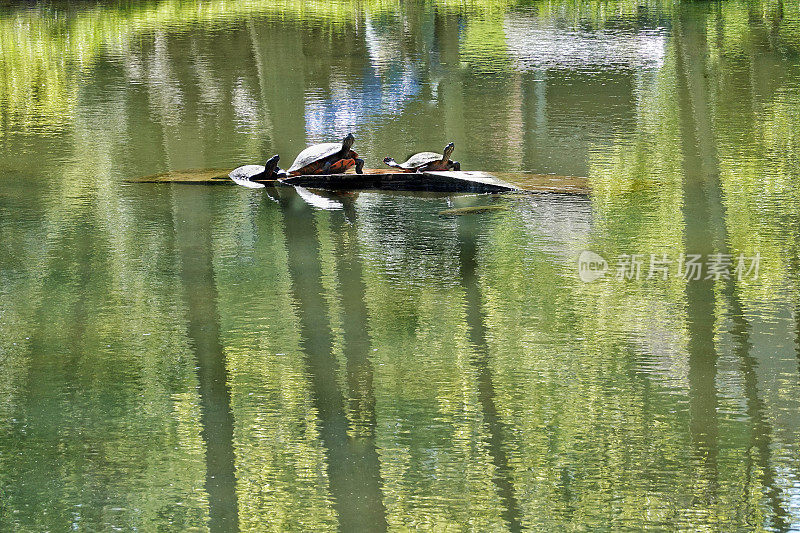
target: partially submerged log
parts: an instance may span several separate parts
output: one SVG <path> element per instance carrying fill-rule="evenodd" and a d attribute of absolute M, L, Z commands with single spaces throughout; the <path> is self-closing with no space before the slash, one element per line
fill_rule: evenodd
<path fill-rule="evenodd" d="M 569 176 L 550 174 L 536 174 L 525 172 L 502 172 L 494 174 L 499 178 L 512 184 L 522 191 L 537 193 L 547 193 L 577 195 L 589 195 L 591 191 L 589 179 L 585 177 Z"/>
<path fill-rule="evenodd" d="M 210 169 L 189 169 L 165 172 L 138 178 L 125 179 L 124 182 L 131 183 L 151 183 L 160 184 L 175 183 L 205 185 L 230 185 L 231 181 L 229 177 L 230 169 L 223 169 L 214 168 Z"/>
<path fill-rule="evenodd" d="M 520 189 L 489 174 L 477 171 L 437 171 L 417 173 L 409 173 L 378 170 L 371 170 L 362 174 L 349 173 L 341 174 L 295 176 L 279 180 L 281 184 L 329 190 L 375 190 L 453 192 L 488 193 L 519 191 Z"/>
<path fill-rule="evenodd" d="M 567 176 L 533 174 L 524 172 L 487 173 L 474 171 L 452 171 L 413 173 L 405 173 L 390 169 L 364 169 L 364 174 L 356 174 L 351 171 L 343 174 L 295 176 L 280 181 L 270 180 L 266 181 L 229 178 L 230 169 L 189 169 L 167 172 L 144 177 L 123 180 L 128 183 L 144 183 L 165 184 L 174 183 L 208 185 L 228 185 L 232 183 L 249 188 L 263 188 L 267 186 L 291 185 L 336 191 L 354 190 L 427 191 L 476 193 L 493 192 L 522 192 L 588 195 L 590 190 L 587 178 Z"/>
<path fill-rule="evenodd" d="M 459 216 L 475 214 L 481 214 L 489 212 L 508 210 L 506 205 L 480 205 L 478 206 L 473 206 L 454 208 L 446 209 L 439 212 L 439 215 L 446 216 Z"/>

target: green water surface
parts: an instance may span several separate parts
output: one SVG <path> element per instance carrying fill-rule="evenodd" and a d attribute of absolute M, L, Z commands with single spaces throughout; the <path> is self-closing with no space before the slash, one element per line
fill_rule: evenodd
<path fill-rule="evenodd" d="M 152 0 L 148 1 L 0 3 L 0 531 L 624 531 L 800 531 L 800 4 L 781 0 L 707 2 L 613 1 L 453 1 Z M 231 168 L 281 154 L 284 169 L 307 144 L 337 140 L 350 131 L 368 167 L 454 142 L 462 168 L 514 175 L 550 174 L 588 178 L 592 195 L 436 196 L 373 192 L 327 195 L 289 188 L 252 190 L 237 186 L 129 183 L 129 178 L 189 168 Z M 693 254 L 730 261 L 718 274 L 687 280 L 684 260 Z M 592 282 L 581 281 L 578 257 L 588 249 L 608 262 L 607 274 Z M 667 268 L 651 274 L 651 258 Z"/>

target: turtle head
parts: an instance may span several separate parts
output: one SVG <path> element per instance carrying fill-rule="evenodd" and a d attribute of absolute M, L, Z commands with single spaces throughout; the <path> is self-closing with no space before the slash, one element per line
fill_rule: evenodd
<path fill-rule="evenodd" d="M 445 146 L 443 153 L 443 159 L 447 161 L 454 150 L 454 144 L 455 143 L 451 142 Z"/>
<path fill-rule="evenodd" d="M 264 174 L 265 178 L 269 179 L 275 174 L 278 169 L 279 155 L 276 154 L 267 161 L 264 166 Z"/>
<path fill-rule="evenodd" d="M 350 149 L 354 143 L 355 139 L 353 134 L 349 133 L 346 137 L 344 137 L 342 144 L 342 149 L 345 151 L 351 150 Z"/>

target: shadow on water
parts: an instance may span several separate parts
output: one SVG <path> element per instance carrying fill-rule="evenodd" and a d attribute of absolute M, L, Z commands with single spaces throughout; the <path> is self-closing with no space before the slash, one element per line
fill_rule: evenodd
<path fill-rule="evenodd" d="M 318 238 L 315 227 L 315 211 L 292 191 L 285 189 L 279 193 L 284 214 L 289 270 L 298 311 L 307 367 L 314 395 L 314 404 L 318 413 L 320 433 L 326 450 L 330 488 L 341 531 L 383 531 L 387 530 L 386 513 L 383 503 L 379 463 L 374 441 L 374 396 L 372 390 L 372 368 L 367 356 L 370 344 L 366 334 L 365 290 L 358 256 L 352 251 L 345 251 L 341 236 L 354 230 L 345 228 L 347 223 L 341 212 L 333 213 L 332 233 L 338 233 L 336 248 L 342 295 L 347 382 L 353 394 L 352 400 L 370 413 L 366 420 L 371 424 L 369 436 L 353 438 L 348 435 L 348 420 L 345 413 L 345 400 L 337 380 L 337 363 L 333 351 L 333 339 L 327 307 L 323 298 L 322 271 Z"/>
<path fill-rule="evenodd" d="M 211 532 L 238 531 L 238 512 L 233 445 L 233 419 L 224 354 L 220 341 L 216 286 L 213 275 L 211 233 L 212 229 L 210 191 L 202 187 L 178 186 L 180 190 L 174 196 L 174 223 L 187 311 L 188 335 L 195 353 L 201 405 L 202 438 L 206 448 L 206 489 L 209 500 L 209 527 Z"/>
<path fill-rule="evenodd" d="M 478 283 L 476 234 L 480 231 L 479 223 L 484 219 L 474 216 L 467 216 L 458 218 L 459 252 L 460 265 L 466 301 L 466 314 L 470 343 L 474 351 L 470 361 L 477 373 L 478 393 L 484 421 L 488 434 L 488 450 L 496 469 L 493 480 L 503 505 L 502 516 L 511 531 L 521 531 L 521 514 L 519 504 L 515 495 L 511 471 L 503 443 L 505 427 L 498 414 L 495 402 L 495 392 L 491 369 L 489 365 L 489 352 L 483 314 L 481 310 L 481 291 Z"/>

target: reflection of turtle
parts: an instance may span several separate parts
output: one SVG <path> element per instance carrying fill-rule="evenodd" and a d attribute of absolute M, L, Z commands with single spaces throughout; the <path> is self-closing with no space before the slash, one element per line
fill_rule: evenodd
<path fill-rule="evenodd" d="M 279 155 L 275 155 L 267 161 L 264 166 L 258 165 L 247 165 L 241 166 L 233 170 L 229 175 L 234 181 L 239 180 L 274 180 L 287 176 L 286 171 L 278 168 Z"/>
<path fill-rule="evenodd" d="M 351 132 L 343 139 L 342 143 L 324 143 L 310 146 L 301 152 L 288 170 L 289 176 L 315 174 L 324 174 L 343 173 L 350 167 L 355 166 L 356 172 L 362 174 L 364 161 L 358 158 L 358 154 L 350 149 L 354 142 L 354 137 Z"/>
<path fill-rule="evenodd" d="M 384 158 L 384 163 L 392 167 L 407 172 L 418 172 L 448 170 L 460 170 L 460 166 L 459 162 L 448 159 L 454 150 L 454 143 L 450 142 L 444 149 L 443 154 L 431 152 L 424 152 L 415 154 L 403 163 L 399 164 L 392 158 L 388 157 Z"/>

